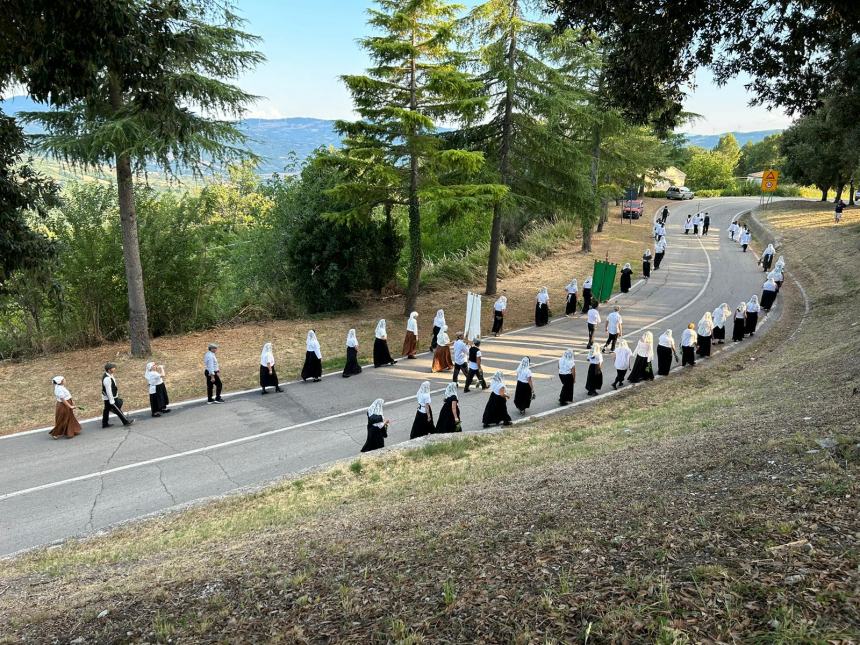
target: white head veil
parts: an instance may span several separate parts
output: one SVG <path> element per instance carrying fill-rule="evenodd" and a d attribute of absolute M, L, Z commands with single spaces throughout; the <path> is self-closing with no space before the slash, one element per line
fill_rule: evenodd
<path fill-rule="evenodd" d="M 602 358 L 602 353 L 600 348 L 599 343 L 594 343 L 590 349 L 588 357 L 589 359 L 594 358 Z"/>
<path fill-rule="evenodd" d="M 447 333 L 448 326 L 444 323 L 437 335 L 437 345 L 446 345 L 450 343 L 450 339 Z"/>
<path fill-rule="evenodd" d="M 517 378 L 526 378 L 530 370 L 530 362 L 528 357 L 523 357 L 520 364 L 517 370 Z"/>
<path fill-rule="evenodd" d="M 629 346 L 628 342 L 624 339 L 623 338 L 618 341 L 618 348 L 622 350 L 628 350 L 629 352 Z"/>
<path fill-rule="evenodd" d="M 443 398 L 447 399 L 452 396 L 457 397 L 457 387 L 455 383 L 452 382 L 448 384 L 445 390 Z"/>
<path fill-rule="evenodd" d="M 500 386 L 504 386 L 504 379 L 502 370 L 497 370 L 492 378 L 492 383 Z"/>
<path fill-rule="evenodd" d="M 433 325 L 436 327 L 441 327 L 446 324 L 445 321 L 445 315 L 443 309 L 439 309 L 436 314 L 434 318 Z"/>
<path fill-rule="evenodd" d="M 52 381 L 54 385 L 60 385 L 62 384 L 64 380 L 64 376 L 57 376 L 53 377 Z"/>
<path fill-rule="evenodd" d="M 387 336 L 386 327 L 386 323 L 385 319 L 380 319 L 377 325 L 375 332 L 375 337 L 379 339 L 385 339 Z"/>
<path fill-rule="evenodd" d="M 430 396 L 430 389 L 431 385 L 429 381 L 424 381 L 420 385 L 416 395 L 418 399 L 419 403 L 421 403 L 422 395 L 426 395 L 428 400 Z"/>
<path fill-rule="evenodd" d="M 647 256 L 651 256 L 652 254 L 651 250 L 650 248 L 646 248 L 643 255 Z"/>
<path fill-rule="evenodd" d="M 583 288 L 587 288 L 590 289 L 592 285 L 592 276 L 590 275 L 585 279 L 584 283 Z"/>
<path fill-rule="evenodd" d="M 763 255 L 774 255 L 775 253 L 775 248 L 772 243 L 769 243 L 765 250 L 764 249 Z"/>
<path fill-rule="evenodd" d="M 153 361 L 149 361 L 151 362 L 147 362 L 145 368 L 144 377 L 147 378 L 150 371 L 151 371 L 155 364 Z"/>
<path fill-rule="evenodd" d="M 348 347 L 353 347 L 353 348 L 358 346 L 358 342 L 355 329 L 350 329 L 347 334 L 346 345 Z"/>
<path fill-rule="evenodd" d="M 785 263 L 784 256 L 780 255 L 775 263 L 776 267 L 784 267 Z"/>
<path fill-rule="evenodd" d="M 507 302 L 507 297 L 505 296 L 500 296 L 497 300 L 495 304 L 496 309 L 501 311 L 502 310 L 506 308 Z"/>
<path fill-rule="evenodd" d="M 306 343 L 306 347 L 307 351 L 315 352 L 315 351 L 320 349 L 320 345 L 315 334 L 314 330 L 309 330 L 307 334 Z"/>
<path fill-rule="evenodd" d="M 417 322 L 418 312 L 414 311 L 410 314 L 407 324 L 407 331 L 410 331 L 417 336 L 418 328 Z"/>
<path fill-rule="evenodd" d="M 746 306 L 748 311 L 758 311 L 759 307 L 758 295 L 752 295 Z"/>
<path fill-rule="evenodd" d="M 559 361 L 559 368 L 560 372 L 566 372 L 572 369 L 575 361 L 574 357 L 574 353 L 572 349 L 566 349 Z"/>
<path fill-rule="evenodd" d="M 368 407 L 367 414 L 369 417 L 375 415 L 383 416 L 383 409 L 384 399 L 379 398 L 373 401 L 373 403 Z"/>
<path fill-rule="evenodd" d="M 574 277 L 569 283 L 566 288 L 568 292 L 572 293 L 577 291 L 578 289 L 578 284 L 576 279 Z"/>
<path fill-rule="evenodd" d="M 271 359 L 271 363 L 274 365 L 273 347 L 271 342 L 266 342 L 263 347 L 261 351 L 260 362 L 261 366 L 267 366 L 269 363 L 269 359 Z"/>
<path fill-rule="evenodd" d="M 625 263 L 622 270 L 627 269 L 631 270 L 632 272 L 632 268 L 630 263 Z"/>

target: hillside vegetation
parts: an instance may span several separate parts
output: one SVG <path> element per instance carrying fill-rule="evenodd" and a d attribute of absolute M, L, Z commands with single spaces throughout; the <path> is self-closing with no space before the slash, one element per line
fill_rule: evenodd
<path fill-rule="evenodd" d="M 810 307 L 791 278 L 785 284 L 781 317 L 767 334 L 698 368 L 577 411 L 494 435 L 479 434 L 368 458 L 282 483 L 264 491 L 129 526 L 102 537 L 35 552 L 0 567 L 0 630 L 6 642 L 68 640 L 119 641 L 448 642 L 724 641 L 789 642 L 850 642 L 860 634 L 860 526 L 856 501 L 860 460 L 857 335 L 834 334 L 822 344 L 822 331 L 851 328 L 858 288 L 853 265 L 860 239 L 860 220 L 853 210 L 836 229 L 827 210 L 799 202 L 760 215 L 778 233 L 791 275 L 805 285 Z"/>

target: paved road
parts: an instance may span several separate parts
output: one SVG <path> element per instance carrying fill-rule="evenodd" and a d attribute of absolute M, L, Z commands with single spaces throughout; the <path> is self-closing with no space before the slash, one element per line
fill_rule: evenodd
<path fill-rule="evenodd" d="M 385 414 L 392 420 L 388 444 L 407 441 L 416 407 L 414 396 L 422 380 L 432 381 L 436 411 L 451 373 L 431 375 L 429 354 L 412 361 L 401 361 L 395 366 L 372 370 L 346 380 L 335 374 L 319 383 L 291 383 L 284 393 L 261 397 L 258 392 L 234 395 L 223 405 L 179 404 L 169 416 L 154 420 L 143 414 L 130 431 L 120 426 L 103 430 L 98 423 L 85 422 L 83 434 L 71 441 L 52 441 L 43 430 L 0 438 L 0 556 L 71 537 L 91 534 L 111 525 L 185 503 L 272 480 L 309 467 L 358 454 L 365 437 L 365 409 L 375 397 L 386 398 Z M 632 346 L 646 327 L 657 335 L 672 327 L 677 343 L 686 324 L 725 301 L 732 307 L 759 291 L 764 278 L 752 253 L 743 254 L 724 234 L 731 218 L 757 204 L 757 199 L 735 198 L 675 203 L 667 227 L 669 247 L 660 271 L 614 301 L 622 307 L 625 336 Z M 536 398 L 529 413 L 551 413 L 558 405 L 557 359 L 566 347 L 575 348 L 578 371 L 574 400 L 584 400 L 587 331 L 583 316 L 557 319 L 547 327 L 520 329 L 483 343 L 485 372 L 490 376 L 496 368 L 506 370 L 509 384 L 514 383 L 513 373 L 522 356 L 529 355 L 535 365 Z M 464 429 L 477 429 L 488 394 L 478 391 L 460 395 Z M 681 222 L 700 205 L 711 213 L 711 235 L 703 238 L 682 235 Z M 554 310 L 562 309 L 563 286 L 569 278 L 561 266 L 557 284 L 550 286 Z M 607 356 L 604 393 L 615 374 L 611 356 Z"/>

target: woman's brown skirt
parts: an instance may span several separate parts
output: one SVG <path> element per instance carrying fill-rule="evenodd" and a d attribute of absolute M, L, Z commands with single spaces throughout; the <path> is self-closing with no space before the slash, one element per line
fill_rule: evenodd
<path fill-rule="evenodd" d="M 432 366 L 432 372 L 439 372 L 453 369 L 453 362 L 451 356 L 449 347 L 439 345 L 434 352 L 434 356 Z"/>
<path fill-rule="evenodd" d="M 64 436 L 71 438 L 75 436 L 81 432 L 81 426 L 74 414 L 73 410 L 63 403 L 58 401 L 56 404 L 55 415 L 55 427 L 51 430 L 50 435 L 57 438 Z"/>
<path fill-rule="evenodd" d="M 405 356 L 415 356 L 417 349 L 417 336 L 413 332 L 408 330 L 403 344 L 402 355 Z"/>

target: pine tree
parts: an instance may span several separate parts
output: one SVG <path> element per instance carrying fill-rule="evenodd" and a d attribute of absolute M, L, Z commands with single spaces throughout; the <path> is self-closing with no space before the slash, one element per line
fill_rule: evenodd
<path fill-rule="evenodd" d="M 523 0 L 489 0 L 473 9 L 465 21 L 477 48 L 475 54 L 492 119 L 461 133 L 471 146 L 485 152 L 501 183 L 509 189 L 508 199 L 494 206 L 486 287 L 486 294 L 494 294 L 497 289 L 498 262 L 504 217 L 519 213 L 532 217 L 583 212 L 587 187 L 582 171 L 585 156 L 579 141 L 571 135 L 572 122 L 581 112 L 583 97 L 582 66 L 588 66 L 588 53 L 568 31 L 558 36 L 550 24 L 530 20 L 525 16 L 529 3 Z"/>
<path fill-rule="evenodd" d="M 150 353 L 149 333 L 134 202 L 134 174 L 153 164 L 172 174 L 190 170 L 196 174 L 212 164 L 248 156 L 241 146 L 245 139 L 234 122 L 223 120 L 224 116 L 238 118 L 253 97 L 228 82 L 263 59 L 261 54 L 246 48 L 258 39 L 242 30 L 242 20 L 216 0 L 136 0 L 128 5 L 135 13 L 126 30 L 105 54 L 102 66 L 91 68 L 91 83 L 83 99 L 67 101 L 60 110 L 22 115 L 27 121 L 41 123 L 46 133 L 35 137 L 38 148 L 71 165 L 87 168 L 110 164 L 115 166 L 119 199 L 129 310 L 129 330 L 132 355 L 144 356 Z"/>
<path fill-rule="evenodd" d="M 405 311 L 411 311 L 417 298 L 423 261 L 421 245 L 421 211 L 426 207 L 440 209 L 450 216 L 472 208 L 488 206 L 505 194 L 499 185 L 474 183 L 472 179 L 483 165 L 483 154 L 444 147 L 435 123 L 471 122 L 482 115 L 486 105 L 479 83 L 462 70 L 463 57 L 454 50 L 457 6 L 438 0 L 376 0 L 377 8 L 371 9 L 369 23 L 378 33 L 360 41 L 374 63 L 365 75 L 350 75 L 342 77 L 352 95 L 360 120 L 356 122 L 338 122 L 337 129 L 345 136 L 344 149 L 337 157 L 350 181 L 335 188 L 331 193 L 348 207 L 340 214 L 345 217 L 366 216 L 377 206 L 405 205 L 408 209 L 408 235 L 409 255 Z"/>

